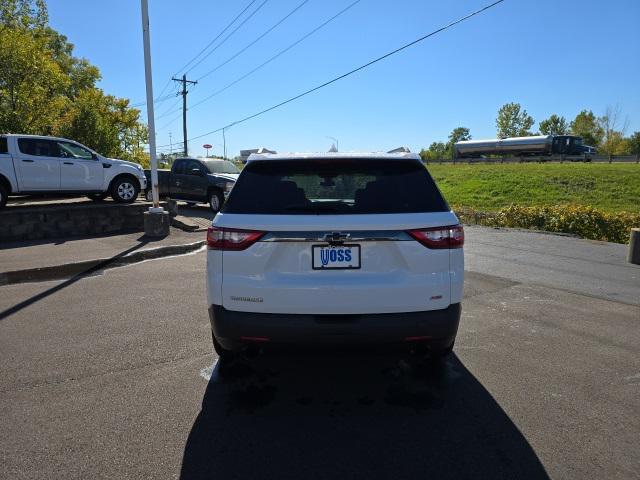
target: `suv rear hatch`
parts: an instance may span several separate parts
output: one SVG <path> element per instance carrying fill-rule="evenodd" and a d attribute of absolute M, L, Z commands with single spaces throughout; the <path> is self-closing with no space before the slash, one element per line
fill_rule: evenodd
<path fill-rule="evenodd" d="M 418 160 L 344 158 L 308 159 L 251 161 L 242 172 L 223 211 L 217 215 L 209 232 L 209 248 L 222 250 L 222 276 L 221 293 L 223 305 L 227 310 L 266 313 L 333 314 L 393 313 L 444 309 L 451 303 L 450 249 L 462 246 L 462 230 L 424 166 Z"/>

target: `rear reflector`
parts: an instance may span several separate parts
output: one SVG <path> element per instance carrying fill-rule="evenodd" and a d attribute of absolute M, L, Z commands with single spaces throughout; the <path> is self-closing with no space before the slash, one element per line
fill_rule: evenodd
<path fill-rule="evenodd" d="M 413 238 L 425 246 L 432 249 L 449 249 L 462 248 L 464 244 L 464 233 L 462 225 L 455 225 L 453 226 L 438 227 L 412 230 L 406 232 L 413 237 Z"/>
<path fill-rule="evenodd" d="M 411 336 L 409 337 L 405 337 L 404 341 L 419 341 L 428 340 L 432 339 L 432 336 Z"/>
<path fill-rule="evenodd" d="M 207 245 L 209 249 L 216 250 L 238 251 L 247 249 L 262 237 L 267 232 L 248 230 L 222 228 L 213 226 L 208 228 L 207 235 Z"/>
<path fill-rule="evenodd" d="M 267 342 L 271 340 L 267 337 L 261 337 L 245 336 L 241 336 L 240 339 L 244 341 L 263 342 Z"/>

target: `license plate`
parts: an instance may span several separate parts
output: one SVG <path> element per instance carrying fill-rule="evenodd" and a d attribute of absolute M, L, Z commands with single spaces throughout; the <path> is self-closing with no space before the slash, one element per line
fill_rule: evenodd
<path fill-rule="evenodd" d="M 338 245 L 334 246 L 316 245 L 312 246 L 312 267 L 314 270 L 337 269 L 359 269 L 361 257 L 360 254 L 360 245 Z"/>

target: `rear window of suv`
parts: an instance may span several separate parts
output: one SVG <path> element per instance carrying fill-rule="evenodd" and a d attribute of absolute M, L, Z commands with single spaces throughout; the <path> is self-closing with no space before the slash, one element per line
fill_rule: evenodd
<path fill-rule="evenodd" d="M 369 214 L 434 212 L 449 211 L 448 206 L 426 169 L 418 161 L 378 159 L 300 159 L 296 160 L 272 160 L 251 162 L 245 167 L 224 208 L 223 213 L 295 215 L 314 214 Z"/>

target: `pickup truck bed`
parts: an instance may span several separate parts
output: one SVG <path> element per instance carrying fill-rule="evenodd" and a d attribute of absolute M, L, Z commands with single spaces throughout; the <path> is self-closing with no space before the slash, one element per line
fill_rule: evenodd
<path fill-rule="evenodd" d="M 167 169 L 158 169 L 158 182 L 159 194 L 161 197 L 165 197 L 169 196 L 169 185 L 171 170 Z M 147 179 L 148 191 L 150 191 L 151 185 L 151 169 L 145 169 L 144 171 L 146 179 Z"/>

